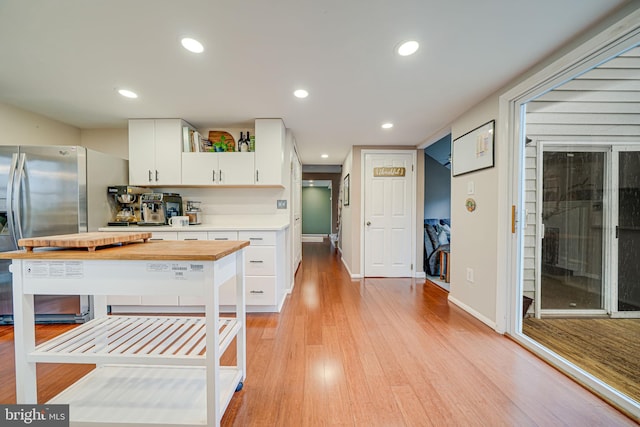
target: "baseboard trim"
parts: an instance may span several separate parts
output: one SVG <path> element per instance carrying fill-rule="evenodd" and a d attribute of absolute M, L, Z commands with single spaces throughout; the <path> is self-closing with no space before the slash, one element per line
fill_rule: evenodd
<path fill-rule="evenodd" d="M 497 324 L 493 321 L 460 301 L 449 294 L 448 299 L 451 302 L 471 315 L 485 324 L 490 327 L 497 332 Z"/>
<path fill-rule="evenodd" d="M 301 240 L 302 238 L 302 242 L 323 242 L 324 240 L 327 236 L 326 234 L 320 234 L 318 235 L 302 235 Z"/>
<path fill-rule="evenodd" d="M 348 273 L 352 280 L 359 279 L 360 279 L 363 277 L 359 274 L 352 274 L 347 264 L 342 256 L 341 257 L 341 261 Z"/>
<path fill-rule="evenodd" d="M 415 278 L 420 279 L 426 279 L 426 273 L 424 272 L 416 272 L 415 274 Z"/>

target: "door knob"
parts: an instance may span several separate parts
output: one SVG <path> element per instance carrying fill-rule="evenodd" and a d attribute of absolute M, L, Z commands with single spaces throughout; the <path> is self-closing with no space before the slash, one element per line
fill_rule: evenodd
<path fill-rule="evenodd" d="M 371 224 L 370 220 L 369 222 L 368 220 L 366 223 L 367 226 L 370 226 Z"/>

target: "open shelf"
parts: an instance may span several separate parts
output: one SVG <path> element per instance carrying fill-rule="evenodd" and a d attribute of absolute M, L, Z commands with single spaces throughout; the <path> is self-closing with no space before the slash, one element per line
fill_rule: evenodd
<path fill-rule="evenodd" d="M 207 424 L 206 367 L 116 365 L 102 365 L 46 403 L 51 404 L 69 404 L 72 412 L 72 425 L 99 427 L 131 425 L 143 427 L 177 425 L 184 426 L 202 426 Z M 223 412 L 241 380 L 242 372 L 234 367 L 220 367 L 220 407 Z"/>
<path fill-rule="evenodd" d="M 28 356 L 29 362 L 68 363 L 117 363 L 128 364 L 205 366 L 205 353 L 206 321 L 204 317 L 136 316 L 126 316 L 114 315 L 92 320 L 36 347 Z M 218 322 L 220 355 L 225 351 L 241 327 L 241 322 L 234 318 L 220 318 Z"/>

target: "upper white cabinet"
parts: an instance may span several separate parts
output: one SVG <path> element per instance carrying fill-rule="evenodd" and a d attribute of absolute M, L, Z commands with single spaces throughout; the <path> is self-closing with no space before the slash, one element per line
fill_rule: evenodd
<path fill-rule="evenodd" d="M 255 152 L 230 152 L 212 153 L 184 152 L 182 155 L 182 185 L 254 185 L 255 156 Z"/>
<path fill-rule="evenodd" d="M 289 172 L 284 156 L 286 152 L 286 129 L 282 119 L 255 119 L 255 152 L 183 152 L 183 127 L 194 128 L 182 119 L 130 119 L 129 124 L 129 184 L 143 186 L 201 186 L 205 185 L 210 186 L 284 186 Z"/>
<path fill-rule="evenodd" d="M 285 163 L 283 158 L 285 151 L 286 130 L 283 120 L 279 119 L 255 119 L 255 167 L 256 171 L 255 184 L 260 185 L 284 185 L 284 179 Z"/>
<path fill-rule="evenodd" d="M 174 185 L 181 183 L 181 164 L 179 160 L 182 152 L 182 128 L 189 125 L 181 119 L 130 119 L 129 124 L 129 184 L 142 186 L 155 185 Z"/>

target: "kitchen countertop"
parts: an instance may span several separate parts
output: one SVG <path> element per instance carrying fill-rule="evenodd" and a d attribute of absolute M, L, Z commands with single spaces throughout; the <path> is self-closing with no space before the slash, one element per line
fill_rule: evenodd
<path fill-rule="evenodd" d="M 164 231 L 177 231 L 181 232 L 190 231 L 194 232 L 201 231 L 274 231 L 284 230 L 290 226 L 288 217 L 280 216 L 257 216 L 247 215 L 245 216 L 231 216 L 209 217 L 205 223 L 197 225 L 191 225 L 184 227 L 173 227 L 168 225 L 154 226 L 112 226 L 102 227 L 97 230 L 102 231 L 107 231 L 111 232 L 116 231 L 130 232 L 134 231 L 138 232 L 143 231 L 153 232 Z"/>
<path fill-rule="evenodd" d="M 166 241 L 153 241 L 133 243 L 120 246 L 103 247 L 94 251 L 89 251 L 85 248 L 38 248 L 30 252 L 24 251 L 0 252 L 0 259 L 33 259 L 62 260 L 133 260 L 216 261 L 249 245 L 249 241 L 210 241 L 206 240 L 196 241 Z"/>

